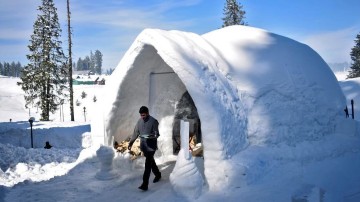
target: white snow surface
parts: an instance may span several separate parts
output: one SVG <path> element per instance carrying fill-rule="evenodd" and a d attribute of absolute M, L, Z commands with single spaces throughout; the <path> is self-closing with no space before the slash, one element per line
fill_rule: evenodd
<path fill-rule="evenodd" d="M 86 123 L 82 113 L 76 113 L 76 122 L 70 122 L 68 118 L 68 107 L 64 107 L 65 113 L 65 123 L 58 119 L 59 112 L 53 116 L 54 122 L 34 122 L 34 148 L 30 148 L 30 128 L 28 124 L 29 112 L 23 106 L 24 102 L 20 88 L 14 84 L 20 79 L 0 77 L 0 191 L 0 201 L 169 201 L 290 201 L 295 198 L 327 201 L 360 201 L 360 131 L 357 102 L 359 104 L 360 79 L 340 80 L 341 89 L 334 83 L 335 77 L 318 59 L 309 60 L 309 65 L 299 65 L 301 72 L 292 72 L 292 80 L 283 75 L 283 71 L 265 71 L 268 78 L 261 80 L 256 79 L 257 75 L 251 71 L 264 71 L 267 62 L 263 61 L 264 66 L 259 65 L 259 69 L 217 69 L 221 72 L 216 80 L 222 80 L 221 75 L 227 75 L 234 82 L 225 82 L 223 89 L 234 90 L 234 96 L 239 96 L 240 109 L 251 109 L 240 116 L 250 119 L 267 117 L 269 121 L 278 121 L 270 127 L 274 134 L 269 138 L 257 134 L 265 133 L 263 123 L 252 123 L 247 146 L 229 156 L 223 166 L 214 162 L 206 164 L 207 158 L 194 158 L 194 162 L 203 177 L 208 170 L 217 172 L 208 172 L 206 176 L 227 173 L 223 180 L 213 176 L 212 181 L 206 180 L 198 197 L 195 192 L 186 197 L 174 189 L 169 179 L 175 165 L 176 156 L 157 156 L 156 160 L 162 173 L 162 180 L 156 184 L 150 183 L 148 192 L 141 192 L 136 188 L 141 184 L 144 165 L 144 157 L 131 161 L 128 154 L 115 153 L 112 169 L 118 173 L 118 177 L 107 180 L 97 178 L 96 174 L 102 169 L 97 155 L 98 145 L 91 139 L 89 121 L 93 122 L 102 116 L 93 111 L 96 116 L 88 116 Z M 77 96 L 88 89 L 99 98 L 100 103 L 106 103 L 101 94 L 104 90 L 103 86 L 77 86 Z M 346 104 L 350 107 L 350 99 L 355 99 L 355 120 L 345 118 L 343 111 Z M 277 141 L 276 131 L 286 130 L 283 127 L 292 129 L 280 134 L 289 134 L 287 141 Z M 267 98 L 261 101 L 264 108 L 246 108 L 254 105 L 257 96 Z M 313 112 L 293 103 L 297 103 L 298 98 L 305 106 L 309 106 L 306 100 L 313 105 Z M 276 56 L 286 62 L 292 55 L 290 51 Z M 274 82 L 282 87 L 268 93 L 267 86 Z M 166 126 L 171 118 L 167 117 L 162 121 L 163 133 L 168 130 Z M 244 57 L 244 66 L 260 58 Z M 311 59 L 315 53 L 308 53 L 309 49 L 305 44 L 303 53 Z M 48 150 L 43 148 L 45 140 L 54 146 Z M 241 71 L 245 74 L 244 78 L 235 76 L 234 71 Z M 224 184 L 225 179 L 227 185 L 214 190 L 208 187 Z M 203 36 L 209 40 L 217 33 L 210 33 Z M 106 88 L 119 88 L 113 83 L 107 83 Z M 307 133 L 305 138 L 297 138 L 294 134 Z M 278 35 L 264 34 L 268 37 L 279 40 Z M 322 67 L 307 73 L 313 65 Z M 36 109 L 31 109 L 31 116 L 37 117 Z M 274 103 L 284 96 L 284 104 Z M 198 184 L 197 180 L 188 179 L 190 184 Z M 289 42 L 282 45 L 288 47 L 295 45 Z M 289 84 L 302 87 L 290 88 Z M 230 99 L 228 106 L 235 105 Z M 254 39 L 254 44 L 263 42 Z M 303 90 L 304 86 L 313 90 Z M 282 113 L 286 109 L 290 114 Z M 114 106 L 103 106 L 108 109 Z M 161 138 L 167 139 L 164 133 Z M 98 131 L 104 131 L 99 126 Z M 177 169 L 186 169 L 185 166 Z M 189 165 L 187 161 L 183 165 Z"/>

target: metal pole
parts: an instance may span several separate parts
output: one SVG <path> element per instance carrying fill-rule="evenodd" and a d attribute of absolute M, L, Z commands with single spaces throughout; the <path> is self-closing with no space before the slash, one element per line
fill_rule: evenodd
<path fill-rule="evenodd" d="M 84 113 L 84 117 L 86 123 L 86 107 L 83 107 Z"/>
<path fill-rule="evenodd" d="M 30 122 L 31 130 L 31 146 L 33 149 L 33 136 L 32 125 L 32 121 Z"/>
<path fill-rule="evenodd" d="M 30 119 L 28 120 L 30 124 L 31 130 L 31 148 L 33 148 L 33 129 L 32 131 L 33 121 L 36 119 L 34 117 L 30 117 Z"/>
<path fill-rule="evenodd" d="M 351 102 L 352 110 L 352 119 L 354 119 L 354 100 L 352 98 Z"/>
<path fill-rule="evenodd" d="M 63 104 L 60 106 L 62 107 L 63 119 L 62 121 L 64 122 L 64 113 Z"/>

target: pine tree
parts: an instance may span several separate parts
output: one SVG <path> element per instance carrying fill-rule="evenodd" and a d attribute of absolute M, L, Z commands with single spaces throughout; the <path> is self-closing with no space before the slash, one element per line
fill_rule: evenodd
<path fill-rule="evenodd" d="M 352 62 L 353 61 L 350 67 L 351 69 L 349 72 L 349 76 L 348 74 L 347 78 L 351 78 L 360 77 L 360 32 L 356 37 L 355 41 L 355 45 L 352 49 L 350 54 L 351 58 Z"/>
<path fill-rule="evenodd" d="M 42 5 L 38 7 L 39 13 L 33 27 L 33 33 L 31 36 L 29 48 L 30 52 L 27 56 L 29 63 L 22 71 L 21 82 L 17 83 L 21 86 L 25 93 L 26 107 L 31 103 L 41 108 L 41 120 L 49 121 L 49 113 L 55 111 L 59 105 L 63 95 L 64 97 L 63 91 L 66 87 L 67 78 L 66 59 L 62 50 L 60 38 L 61 31 L 56 8 L 52 0 L 42 0 Z"/>
<path fill-rule="evenodd" d="M 4 62 L 4 71 L 3 69 L 4 76 L 10 76 L 10 64 L 6 62 Z"/>
<path fill-rule="evenodd" d="M 114 69 L 111 68 L 107 70 L 106 73 L 107 75 L 111 75 L 114 70 Z"/>
<path fill-rule="evenodd" d="M 81 95 L 82 100 L 83 99 L 86 98 L 87 95 L 85 91 L 83 91 Z"/>
<path fill-rule="evenodd" d="M 20 62 L 17 62 L 15 67 L 16 71 L 15 69 L 16 76 L 15 74 L 16 77 L 20 77 L 21 69 L 22 71 L 22 66 Z"/>
<path fill-rule="evenodd" d="M 10 76 L 15 77 L 16 77 L 16 63 L 13 61 L 10 65 Z"/>
<path fill-rule="evenodd" d="M 98 50 L 96 50 L 95 53 L 94 57 L 95 59 L 95 69 L 96 73 L 101 74 L 102 72 L 102 60 L 103 62 L 102 57 L 103 56 L 102 53 Z"/>
<path fill-rule="evenodd" d="M 79 71 L 83 70 L 83 61 L 81 57 L 80 57 L 77 62 L 76 68 L 77 66 L 77 71 Z"/>
<path fill-rule="evenodd" d="M 86 56 L 85 59 L 84 58 L 82 65 L 83 63 L 83 70 L 90 70 L 90 57 L 88 56 Z"/>
<path fill-rule="evenodd" d="M 4 75 L 3 72 L 3 70 L 4 68 L 2 63 L 0 63 L 0 75 Z"/>
<path fill-rule="evenodd" d="M 222 18 L 223 22 L 222 28 L 223 27 L 234 25 L 246 25 L 248 24 L 244 21 L 246 12 L 243 10 L 243 6 L 235 0 L 226 0 L 225 7 L 224 5 L 223 13 L 224 17 Z"/>
<path fill-rule="evenodd" d="M 93 71 L 91 72 L 96 73 L 95 64 L 95 57 L 92 51 L 90 51 L 90 69 L 89 67 L 90 71 Z"/>

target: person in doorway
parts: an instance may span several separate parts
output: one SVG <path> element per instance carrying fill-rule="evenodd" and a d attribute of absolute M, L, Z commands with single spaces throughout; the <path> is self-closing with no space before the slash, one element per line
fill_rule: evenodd
<path fill-rule="evenodd" d="M 156 119 L 149 115 L 149 111 L 146 106 L 142 106 L 139 111 L 141 117 L 138 121 L 135 127 L 134 132 L 129 143 L 128 149 L 130 150 L 135 140 L 140 136 L 140 148 L 146 158 L 145 163 L 145 169 L 143 175 L 143 181 L 140 187 L 137 187 L 144 191 L 148 190 L 149 178 L 150 178 L 151 170 L 155 176 L 153 183 L 158 182 L 161 178 L 161 173 L 158 168 L 154 159 L 154 155 L 157 148 L 157 139 L 160 135 L 158 129 L 159 122 Z"/>

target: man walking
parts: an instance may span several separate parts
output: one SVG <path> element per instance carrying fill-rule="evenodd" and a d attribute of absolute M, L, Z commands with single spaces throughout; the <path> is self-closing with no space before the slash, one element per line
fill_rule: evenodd
<path fill-rule="evenodd" d="M 158 129 L 159 122 L 156 119 L 149 115 L 149 111 L 146 106 L 142 106 L 139 111 L 141 117 L 138 121 L 135 127 L 134 132 L 131 139 L 129 143 L 128 149 L 130 150 L 135 140 L 140 136 L 140 148 L 146 158 L 145 163 L 145 168 L 143 176 L 143 182 L 139 188 L 144 191 L 148 190 L 149 179 L 152 170 L 155 176 L 153 183 L 158 182 L 161 178 L 161 173 L 158 168 L 154 159 L 154 155 L 157 148 L 157 139 L 160 135 Z"/>

